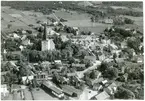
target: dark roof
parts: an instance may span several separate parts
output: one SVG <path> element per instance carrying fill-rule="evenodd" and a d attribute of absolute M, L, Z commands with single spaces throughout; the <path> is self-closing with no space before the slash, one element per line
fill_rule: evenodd
<path fill-rule="evenodd" d="M 59 94 L 63 93 L 62 92 L 60 89 L 54 86 L 51 86 L 50 89 L 56 93 Z"/>
<path fill-rule="evenodd" d="M 73 94 L 74 93 L 80 95 L 82 91 L 73 87 L 74 86 L 64 85 L 60 85 L 64 92 L 69 94 Z"/>
<path fill-rule="evenodd" d="M 55 86 L 56 85 L 51 82 L 43 82 L 43 86 L 44 85 L 48 88 L 55 92 L 55 93 L 60 94 L 62 93 L 61 89 Z"/>
<path fill-rule="evenodd" d="M 66 88 L 62 88 L 63 92 L 71 96 L 73 95 L 73 92 Z"/>

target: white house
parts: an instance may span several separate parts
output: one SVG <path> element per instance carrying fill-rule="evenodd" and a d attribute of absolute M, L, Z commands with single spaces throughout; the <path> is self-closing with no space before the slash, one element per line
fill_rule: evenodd
<path fill-rule="evenodd" d="M 28 84 L 29 82 L 30 81 L 34 79 L 34 76 L 23 76 L 22 79 L 23 84 Z"/>
<path fill-rule="evenodd" d="M 55 60 L 53 61 L 57 64 L 62 64 L 61 60 Z"/>
<path fill-rule="evenodd" d="M 8 92 L 7 85 L 6 84 L 2 84 L 1 87 L 1 91 L 0 89 L 1 93 L 1 96 L 5 97 L 6 96 L 9 94 L 9 90 Z"/>

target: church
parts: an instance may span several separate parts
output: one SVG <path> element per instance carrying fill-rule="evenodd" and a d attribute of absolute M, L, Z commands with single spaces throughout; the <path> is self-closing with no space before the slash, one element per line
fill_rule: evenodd
<path fill-rule="evenodd" d="M 53 41 L 53 39 L 49 38 L 47 38 L 47 28 L 45 23 L 44 28 L 43 38 L 41 44 L 41 49 L 42 51 L 53 50 L 55 49 L 55 45 Z"/>

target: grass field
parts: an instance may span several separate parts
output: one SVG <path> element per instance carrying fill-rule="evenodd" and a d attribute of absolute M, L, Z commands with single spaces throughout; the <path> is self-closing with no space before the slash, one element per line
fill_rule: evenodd
<path fill-rule="evenodd" d="M 130 27 L 139 29 L 142 33 L 143 31 L 143 17 L 137 17 L 127 16 L 123 16 L 126 17 L 135 21 L 133 25 L 126 25 L 124 26 L 129 26 Z"/>
<path fill-rule="evenodd" d="M 72 27 L 78 27 L 81 29 L 79 30 L 86 31 L 91 31 L 95 33 L 99 33 L 103 32 L 105 28 L 110 26 L 112 25 L 97 23 L 93 23 L 90 21 L 90 17 L 91 17 L 89 14 L 85 13 L 80 13 L 72 11 L 70 12 L 72 13 L 70 13 L 63 11 L 55 11 L 55 15 L 60 18 L 63 18 L 69 21 L 65 22 L 64 23 L 64 24 Z M 48 16 L 55 18 L 54 17 L 54 15 L 52 14 Z"/>

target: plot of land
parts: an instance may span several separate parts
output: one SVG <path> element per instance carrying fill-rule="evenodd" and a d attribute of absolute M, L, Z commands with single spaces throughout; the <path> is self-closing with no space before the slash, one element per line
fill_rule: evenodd
<path fill-rule="evenodd" d="M 52 100 L 58 100 L 58 98 L 52 96 L 45 92 L 45 91 L 41 89 L 37 90 L 35 88 L 32 92 L 34 97 L 34 100 L 49 100 L 47 99 Z"/>

